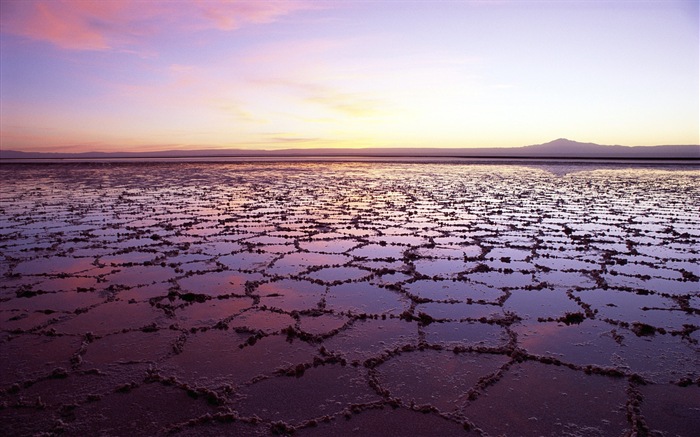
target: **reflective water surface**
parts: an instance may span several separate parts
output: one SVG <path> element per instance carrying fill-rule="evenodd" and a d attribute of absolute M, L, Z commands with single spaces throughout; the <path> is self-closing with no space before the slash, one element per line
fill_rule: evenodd
<path fill-rule="evenodd" d="M 171 163 L 72 163 L 45 165 L 0 165 L 0 432 L 4 435 L 334 435 L 621 436 L 625 435 L 692 436 L 700 426 L 700 169 L 691 166 L 579 165 L 570 162 L 532 165 L 387 162 L 285 162 Z"/>

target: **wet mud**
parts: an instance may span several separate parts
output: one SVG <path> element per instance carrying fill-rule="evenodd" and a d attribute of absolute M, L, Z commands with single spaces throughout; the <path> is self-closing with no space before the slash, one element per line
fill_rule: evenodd
<path fill-rule="evenodd" d="M 59 435 L 266 435 L 693 436 L 700 424 L 700 169 L 554 164 L 542 166 L 319 162 L 315 163 L 190 163 L 1 165 L 0 174 L 0 435 Z"/>

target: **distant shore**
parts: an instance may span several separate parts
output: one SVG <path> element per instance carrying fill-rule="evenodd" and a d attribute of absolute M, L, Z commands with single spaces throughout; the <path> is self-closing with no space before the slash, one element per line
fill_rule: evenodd
<path fill-rule="evenodd" d="M 0 158 L 0 165 L 19 164 L 117 163 L 133 164 L 146 163 L 227 163 L 264 162 L 331 162 L 424 163 L 483 164 L 535 164 L 539 163 L 550 164 L 595 164 L 628 165 L 632 164 L 651 165 L 667 165 L 700 166 L 700 158 L 687 157 L 677 158 L 649 157 L 638 158 L 578 157 L 520 156 L 511 157 L 493 156 L 395 155 L 277 155 L 270 156 L 250 154 L 230 156 L 224 155 L 195 156 L 117 157 L 25 158 Z"/>
<path fill-rule="evenodd" d="M 0 162 L 7 160 L 99 160 L 150 160 L 154 159 L 173 160 L 312 160 L 356 160 L 464 160 L 571 160 L 655 160 L 700 160 L 700 145 L 673 145 L 639 146 L 603 145 L 592 143 L 584 143 L 561 138 L 547 143 L 519 147 L 497 148 L 492 147 L 468 148 L 423 147 L 419 148 L 395 147 L 377 147 L 353 149 L 326 148 L 261 150 L 247 149 L 192 149 L 168 150 L 141 152 L 102 152 L 90 151 L 77 153 L 29 152 L 10 150 L 0 150 Z"/>

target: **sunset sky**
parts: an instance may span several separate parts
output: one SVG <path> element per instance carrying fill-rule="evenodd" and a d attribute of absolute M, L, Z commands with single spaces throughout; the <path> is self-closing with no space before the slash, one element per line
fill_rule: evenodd
<path fill-rule="evenodd" d="M 89 151 L 139 151 L 206 148 L 269 149 L 323 147 L 473 147 L 518 146 L 546 142 L 559 137 L 605 145 L 699 144 L 699 1 L 308 1 L 16 1 L 1 0 L 0 82 L 0 145 L 3 150 L 72 152 Z"/>

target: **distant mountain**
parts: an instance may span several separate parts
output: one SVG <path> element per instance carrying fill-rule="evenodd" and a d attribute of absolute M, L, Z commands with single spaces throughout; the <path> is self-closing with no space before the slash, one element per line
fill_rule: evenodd
<path fill-rule="evenodd" d="M 700 158 L 700 145 L 678 145 L 644 146 L 601 145 L 593 143 L 583 143 L 561 138 L 550 142 L 518 148 L 512 152 L 521 156 L 573 157 L 586 158 L 664 158 L 668 159 L 679 158 Z"/>
<path fill-rule="evenodd" d="M 700 159 L 700 145 L 676 145 L 642 146 L 601 145 L 593 143 L 583 143 L 561 138 L 547 143 L 511 148 L 380 148 L 346 149 L 321 148 L 313 149 L 256 150 L 234 149 L 174 150 L 151 152 L 121 152 L 47 153 L 0 150 L 0 160 L 45 159 L 98 159 L 121 158 L 225 157 L 285 157 L 336 156 L 395 157 L 403 156 L 430 157 L 444 157 L 546 158 L 663 159 Z"/>

